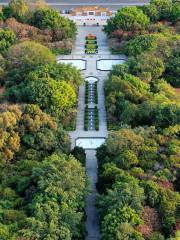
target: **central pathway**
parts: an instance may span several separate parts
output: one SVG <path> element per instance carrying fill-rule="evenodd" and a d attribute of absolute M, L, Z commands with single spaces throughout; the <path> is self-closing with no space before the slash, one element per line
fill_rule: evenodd
<path fill-rule="evenodd" d="M 89 176 L 91 183 L 91 194 L 87 197 L 86 204 L 86 213 L 87 217 L 86 224 L 87 235 L 86 240 L 99 240 L 100 238 L 99 223 L 99 219 L 96 207 L 96 197 L 97 193 L 96 189 L 97 177 L 97 165 L 96 150 L 86 150 L 86 171 L 88 176 Z"/>
<path fill-rule="evenodd" d="M 82 59 L 86 60 L 86 70 L 82 71 L 85 78 L 91 76 L 96 77 L 98 80 L 97 88 L 98 94 L 98 104 L 97 106 L 99 110 L 99 131 L 92 130 L 86 131 L 84 129 L 84 121 L 85 99 L 85 84 L 81 85 L 79 89 L 78 108 L 76 126 L 76 130 L 69 133 L 71 138 L 72 148 L 74 148 L 76 143 L 76 138 L 107 138 L 108 133 L 107 128 L 106 113 L 105 109 L 104 82 L 107 77 L 108 72 L 102 71 L 97 70 L 96 65 L 96 61 L 100 59 L 112 59 L 119 58 L 119 56 L 112 56 L 109 50 L 106 35 L 102 31 L 101 27 L 93 27 L 88 26 L 84 27 L 78 27 L 78 33 L 75 46 L 73 50 L 71 55 L 61 56 L 62 59 Z M 87 174 L 89 178 L 91 186 L 91 192 L 87 199 L 86 206 L 86 213 L 87 217 L 86 224 L 87 235 L 86 240 L 100 240 L 99 219 L 96 207 L 95 207 L 97 191 L 96 192 L 97 174 L 97 170 L 98 168 L 96 154 L 96 150 L 86 150 L 86 168 Z M 85 41 L 85 37 L 90 33 L 97 36 L 98 50 L 98 54 L 94 55 L 85 55 L 84 51 Z"/>

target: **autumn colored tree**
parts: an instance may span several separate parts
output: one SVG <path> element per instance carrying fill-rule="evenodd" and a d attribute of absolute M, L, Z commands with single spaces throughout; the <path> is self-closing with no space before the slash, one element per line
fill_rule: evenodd
<path fill-rule="evenodd" d="M 41 111 L 37 105 L 22 105 L 21 107 L 17 105 L 1 105 L 0 113 L 1 125 L 0 132 L 1 130 L 1 140 L 0 149 L 1 163 L 4 163 L 15 160 L 15 156 L 18 159 L 24 158 L 37 160 L 43 156 L 45 156 L 49 153 L 51 153 L 58 149 L 66 152 L 69 148 L 69 140 L 67 136 L 61 127 L 57 125 L 56 121 L 49 115 Z"/>

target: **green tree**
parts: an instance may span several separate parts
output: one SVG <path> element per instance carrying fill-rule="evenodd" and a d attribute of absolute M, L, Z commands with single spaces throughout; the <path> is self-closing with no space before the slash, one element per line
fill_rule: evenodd
<path fill-rule="evenodd" d="M 0 237 L 2 240 L 6 240 L 10 239 L 10 235 L 9 228 L 8 226 L 4 224 L 0 224 Z"/>
<path fill-rule="evenodd" d="M 23 80 L 24 80 L 28 73 L 35 69 L 37 66 L 51 63 L 55 63 L 55 57 L 50 50 L 46 47 L 38 43 L 27 41 L 23 41 L 25 42 L 19 43 L 11 47 L 7 53 L 8 68 L 7 85 L 14 85 L 18 84 Z"/>
<path fill-rule="evenodd" d="M 69 38 L 74 38 L 76 34 L 76 27 L 74 23 L 70 20 L 61 16 L 58 11 L 56 11 L 53 9 L 48 8 L 44 8 L 42 9 L 38 9 L 34 11 L 33 16 L 31 20 L 31 23 L 35 26 L 41 29 L 45 29 L 47 28 L 53 31 L 53 36 L 54 40 L 61 40 Z"/>
<path fill-rule="evenodd" d="M 6 61 L 4 57 L 0 54 L 0 86 L 2 86 L 3 85 L 5 80 L 6 71 L 5 67 L 6 69 Z"/>
<path fill-rule="evenodd" d="M 127 206 L 133 209 L 138 213 L 141 213 L 144 201 L 145 195 L 144 197 L 144 192 L 143 188 L 139 186 L 137 179 L 133 177 L 126 174 L 128 176 L 124 176 L 121 172 L 121 174 L 117 175 L 117 180 L 113 186 L 112 187 L 112 188 L 107 190 L 106 193 L 101 195 L 98 200 L 98 205 L 100 213 L 102 218 L 107 214 L 112 212 L 112 210 L 119 209 L 123 208 L 123 206 Z"/>
<path fill-rule="evenodd" d="M 81 162 L 84 167 L 86 162 L 86 157 L 85 150 L 81 147 L 76 146 L 71 152 L 71 153 L 75 158 Z"/>
<path fill-rule="evenodd" d="M 23 159 L 37 160 L 57 150 L 60 150 L 64 152 L 69 152 L 69 138 L 64 132 L 61 126 L 56 123 L 55 119 L 40 110 L 40 108 L 36 105 L 22 105 L 21 107 L 17 105 L 1 105 L 0 114 L 0 120 L 1 124 L 0 133 L 1 137 L 0 144 L 0 157 L 1 163 L 5 163 L 13 160 L 15 156 L 19 159 L 25 158 Z"/>
<path fill-rule="evenodd" d="M 147 204 L 152 207 L 154 207 L 158 206 L 160 198 L 159 200 L 159 187 L 156 182 L 150 181 L 143 181 L 142 184 L 143 188 L 144 188 Z"/>
<path fill-rule="evenodd" d="M 5 18 L 8 18 L 13 17 L 17 19 L 18 20 L 23 22 L 27 20 L 28 19 L 26 19 L 29 14 L 30 10 L 28 4 L 23 0 L 11 0 L 8 6 L 4 7 L 3 10 L 3 11 Z"/>
<path fill-rule="evenodd" d="M 180 6 L 178 2 L 175 2 L 172 6 L 171 12 L 170 15 L 170 20 L 174 23 L 178 22 L 180 18 Z"/>
<path fill-rule="evenodd" d="M 12 30 L 6 29 L 0 29 L 0 53 L 4 53 L 6 51 L 10 48 L 10 46 L 14 44 L 16 40 L 16 36 L 14 32 Z"/>
<path fill-rule="evenodd" d="M 4 20 L 4 16 L 2 11 L 0 9 L 0 22 Z"/>
<path fill-rule="evenodd" d="M 135 153 L 131 150 L 127 150 L 125 151 L 116 158 L 116 162 L 118 166 L 125 169 L 129 169 L 129 168 L 138 164 L 139 162 L 139 161 Z"/>
<path fill-rule="evenodd" d="M 158 107 L 155 109 L 154 116 L 155 119 L 154 124 L 161 127 L 167 127 L 171 125 L 176 125 L 180 120 L 180 111 L 179 104 L 173 103 L 166 103 L 166 102 L 156 106 Z"/>
<path fill-rule="evenodd" d="M 126 223 L 121 223 L 118 228 L 117 230 L 116 228 L 116 239 L 119 240 L 144 240 L 144 239 L 141 233 L 135 230 L 129 223 L 125 222 Z"/>
<path fill-rule="evenodd" d="M 82 84 L 83 80 L 81 72 L 76 68 L 68 64 L 52 63 L 48 63 L 50 64 L 44 64 L 36 68 L 34 72 L 33 70 L 28 77 L 29 80 L 32 81 L 41 78 L 46 78 L 48 77 L 58 81 L 65 81 L 68 83 L 72 84 L 76 89 L 76 91 L 78 91 L 79 85 Z"/>
<path fill-rule="evenodd" d="M 139 135 L 135 133 L 134 132 L 133 130 L 124 128 L 118 131 L 110 133 L 106 143 L 107 154 L 109 154 L 113 160 L 113 156 L 115 156 L 115 158 L 120 154 L 126 151 L 128 151 L 130 150 L 135 152 L 136 154 L 141 147 L 144 141 L 144 139 Z"/>
<path fill-rule="evenodd" d="M 172 1 L 170 0 L 151 0 L 150 4 L 155 6 L 156 7 L 159 14 L 159 18 L 162 19 L 166 19 L 170 16 L 172 8 Z"/>
<path fill-rule="evenodd" d="M 126 47 L 125 52 L 128 55 L 132 56 L 136 56 L 144 52 L 145 51 L 149 51 L 155 49 L 157 46 L 158 36 L 156 35 L 151 34 L 147 35 L 140 35 L 133 39 L 129 41 Z"/>
<path fill-rule="evenodd" d="M 117 234 L 121 234 L 119 233 L 118 232 L 119 228 L 122 227 L 121 223 L 130 223 L 132 227 L 133 226 L 138 226 L 142 221 L 136 212 L 132 209 L 128 207 L 124 207 L 121 209 L 113 210 L 113 211 L 105 216 L 102 222 L 102 239 L 108 239 L 106 240 L 116 239 Z M 127 239 L 132 239 L 130 238 L 129 238 Z"/>
<path fill-rule="evenodd" d="M 143 5 L 142 9 L 145 14 L 150 18 L 151 22 L 155 22 L 159 19 L 159 15 L 160 13 L 158 11 L 157 7 L 153 4 L 149 4 L 144 6 Z"/>
<path fill-rule="evenodd" d="M 38 104 L 41 108 L 45 110 L 55 116 L 60 115 L 58 116 L 62 116 L 75 106 L 75 105 L 77 101 L 77 96 L 72 86 L 68 83 L 64 81 L 59 82 L 54 80 L 55 79 L 47 78 L 43 78 L 30 82 L 27 86 L 27 87 L 25 91 L 28 95 L 27 96 L 27 101 Z"/>
<path fill-rule="evenodd" d="M 125 31 L 132 31 L 143 30 L 148 26 L 149 22 L 149 18 L 144 14 L 142 10 L 136 7 L 124 7 L 116 13 L 116 15 L 107 21 L 107 25 L 104 28 L 104 29 L 107 34 L 111 34 L 114 30 L 121 29 Z"/>
<path fill-rule="evenodd" d="M 134 69 L 131 70 L 140 77 L 140 78 L 146 82 L 154 81 L 155 80 L 161 77 L 165 70 L 165 68 L 163 60 L 160 58 L 153 55 L 155 54 L 151 53 L 145 53 L 138 56 L 138 57 L 134 59 Z M 146 61 L 143 60 L 146 59 Z"/>
<path fill-rule="evenodd" d="M 167 78 L 168 82 L 169 82 L 173 85 L 172 86 L 176 87 L 180 87 L 180 51 L 177 49 L 175 49 L 174 53 L 167 61 L 166 66 L 165 77 Z"/>
<path fill-rule="evenodd" d="M 31 210 L 33 214 L 31 219 L 29 219 L 31 226 L 30 228 L 34 234 L 39 236 L 39 239 L 45 239 L 49 236 L 54 239 L 58 239 L 61 235 L 63 240 L 72 238 L 70 237 L 79 238 L 81 233 L 81 226 L 82 212 L 84 205 L 84 201 L 86 182 L 85 170 L 77 160 L 73 157 L 60 154 L 58 155 L 56 154 L 49 157 L 43 162 L 42 166 L 33 169 L 33 178 L 36 179 L 39 191 L 36 195 L 31 205 Z"/>
<path fill-rule="evenodd" d="M 156 232 L 152 234 L 151 235 L 149 239 L 150 240 L 164 240 L 165 239 L 163 235 L 161 233 L 157 232 Z"/>

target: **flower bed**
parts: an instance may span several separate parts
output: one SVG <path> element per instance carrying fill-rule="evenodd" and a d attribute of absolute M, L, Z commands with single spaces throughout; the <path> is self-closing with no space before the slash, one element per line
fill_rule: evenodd
<path fill-rule="evenodd" d="M 89 34 L 91 35 L 86 36 L 85 52 L 87 54 L 97 54 L 98 52 L 97 37 L 95 35 Z"/>
<path fill-rule="evenodd" d="M 87 49 L 97 49 L 98 48 L 97 44 L 86 44 L 85 47 Z"/>
<path fill-rule="evenodd" d="M 86 44 L 97 44 L 97 40 L 86 40 Z"/>
<path fill-rule="evenodd" d="M 96 49 L 86 49 L 85 52 L 87 54 L 97 54 L 98 52 L 98 50 Z"/>
<path fill-rule="evenodd" d="M 86 36 L 86 40 L 96 40 L 97 38 L 95 35 L 91 34 L 90 34 Z"/>

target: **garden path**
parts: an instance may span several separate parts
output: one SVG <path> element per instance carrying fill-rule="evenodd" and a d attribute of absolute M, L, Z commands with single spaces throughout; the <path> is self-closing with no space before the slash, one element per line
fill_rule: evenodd
<path fill-rule="evenodd" d="M 81 59 L 86 60 L 86 70 L 82 71 L 85 77 L 92 76 L 98 78 L 98 98 L 99 120 L 99 131 L 92 130 L 90 131 L 84 131 L 84 120 L 85 98 L 85 84 L 79 87 L 78 108 L 76 126 L 76 130 L 69 133 L 70 135 L 72 147 L 73 148 L 75 147 L 77 138 L 107 138 L 108 134 L 107 127 L 106 114 L 105 105 L 104 86 L 104 82 L 107 77 L 108 73 L 107 71 L 103 71 L 97 70 L 96 61 L 102 59 L 118 59 L 121 57 L 117 55 L 111 55 L 108 45 L 107 38 L 101 27 L 88 26 L 84 27 L 78 26 L 78 33 L 75 46 L 71 54 L 72 55 L 61 56 L 60 59 Z M 95 205 L 97 192 L 96 188 L 98 164 L 97 165 L 96 150 L 94 149 L 85 149 L 86 153 L 86 168 L 87 174 L 90 180 L 91 188 L 91 192 L 86 201 L 86 213 L 87 217 L 86 224 L 87 235 L 86 240 L 100 240 L 99 223 L 99 219 L 96 207 Z M 85 55 L 84 50 L 85 41 L 85 37 L 90 33 L 97 36 L 98 50 L 98 54 L 92 55 Z"/>

